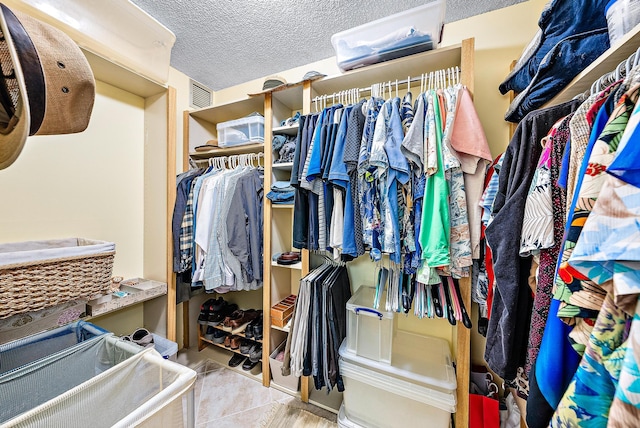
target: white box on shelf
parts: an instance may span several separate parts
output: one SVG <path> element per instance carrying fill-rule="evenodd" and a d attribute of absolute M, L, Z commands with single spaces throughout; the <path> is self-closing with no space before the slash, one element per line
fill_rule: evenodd
<path fill-rule="evenodd" d="M 230 147 L 254 143 L 264 143 L 264 117 L 260 115 L 253 115 L 238 119 L 219 123 L 216 125 L 218 136 L 218 143 L 219 147 Z"/>
<path fill-rule="evenodd" d="M 347 332 L 346 343 L 347 349 L 357 355 L 383 362 L 390 363 L 392 354 L 392 345 L 394 330 L 394 313 L 374 308 L 375 287 L 360 286 L 347 303 Z M 380 308 L 384 308 L 386 302 L 383 295 L 380 302 Z"/>
<path fill-rule="evenodd" d="M 394 341 L 392 363 L 388 364 L 374 361 L 359 356 L 347 350 L 346 341 L 341 345 L 339 367 L 345 386 L 343 403 L 346 416 L 351 423 L 372 428 L 397 428 L 409 426 L 423 426 L 425 421 L 429 421 L 429 428 L 448 428 L 451 414 L 456 411 L 456 394 L 457 382 L 450 355 L 449 343 L 443 339 L 419 335 L 402 331 L 398 331 Z"/>
<path fill-rule="evenodd" d="M 331 39 L 336 55 L 337 64 L 341 70 L 345 71 L 405 56 L 436 48 L 440 41 L 445 13 L 445 1 L 437 0 L 421 6 L 392 15 L 334 34 Z"/>
<path fill-rule="evenodd" d="M 281 369 L 283 364 L 283 362 L 277 360 L 276 357 L 280 351 L 284 350 L 286 344 L 286 340 L 280 344 L 270 355 L 269 361 L 270 365 L 270 369 L 272 377 L 272 382 L 279 386 L 283 387 L 293 392 L 297 392 L 299 389 L 299 384 L 300 378 L 291 374 L 287 376 L 282 375 Z"/>

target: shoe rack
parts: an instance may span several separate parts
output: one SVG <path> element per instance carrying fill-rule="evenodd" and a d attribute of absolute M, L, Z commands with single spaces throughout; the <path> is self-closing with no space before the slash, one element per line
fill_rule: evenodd
<path fill-rule="evenodd" d="M 212 339 L 206 337 L 208 330 L 224 332 L 226 339 L 234 336 L 238 336 L 238 345 L 245 341 L 249 341 L 262 347 L 262 339 L 256 339 L 253 335 L 249 338 L 246 334 L 246 329 L 251 328 L 254 323 L 250 321 L 236 328 L 226 328 L 222 323 L 214 325 L 204 321 L 198 320 L 198 350 L 201 351 L 208 347 L 212 347 L 218 350 L 215 355 L 214 359 L 231 369 L 251 376 L 257 376 L 261 377 L 262 363 L 262 357 L 252 369 L 244 370 L 242 362 L 236 366 L 229 366 L 230 359 L 234 354 L 249 358 L 249 354 L 241 352 L 239 347 L 234 349 L 229 341 L 225 340 L 219 343 Z"/>

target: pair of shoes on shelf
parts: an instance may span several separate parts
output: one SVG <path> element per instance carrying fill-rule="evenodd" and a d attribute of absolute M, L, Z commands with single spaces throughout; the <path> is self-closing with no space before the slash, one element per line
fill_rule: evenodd
<path fill-rule="evenodd" d="M 246 357 L 240 354 L 234 354 L 227 364 L 231 367 L 236 367 L 242 363 L 242 370 L 248 371 L 252 369 L 257 365 L 259 361 L 251 361 L 250 357 Z"/>
<path fill-rule="evenodd" d="M 245 355 L 249 356 L 255 353 L 256 352 L 260 352 L 261 355 L 262 346 L 260 343 L 245 339 L 240 342 L 239 352 Z"/>
<path fill-rule="evenodd" d="M 216 328 L 212 327 L 213 326 L 208 326 L 204 335 L 205 339 L 213 342 L 219 344 L 223 343 L 228 333 Z"/>
<path fill-rule="evenodd" d="M 242 340 L 243 340 L 241 336 L 235 335 L 231 335 L 227 333 L 227 334 L 224 338 L 224 346 L 232 349 L 235 350 L 239 349 Z"/>
<path fill-rule="evenodd" d="M 219 308 L 210 312 L 207 320 L 207 324 L 211 326 L 217 326 L 221 324 L 228 316 L 238 309 L 238 305 L 234 303 L 230 303 L 223 300 L 223 301 Z"/>
<path fill-rule="evenodd" d="M 211 298 L 206 301 L 201 305 L 200 312 L 198 319 L 198 323 L 201 325 L 207 325 L 209 318 L 211 314 L 220 310 L 225 303 L 226 303 L 222 297 L 215 299 Z"/>
<path fill-rule="evenodd" d="M 263 336 L 263 319 L 261 315 L 252 322 L 248 324 L 245 330 L 245 337 L 250 338 L 254 340 L 262 340 Z"/>
<path fill-rule="evenodd" d="M 231 333 L 236 334 L 244 330 L 247 324 L 260 316 L 259 311 L 254 309 L 242 310 L 238 309 L 232 313 L 224 320 L 223 325 L 223 330 L 233 332 Z"/>
<path fill-rule="evenodd" d="M 122 339 L 126 341 L 130 341 L 140 346 L 145 348 L 154 347 L 154 341 L 153 336 L 147 329 L 143 328 L 137 328 L 132 334 L 127 336 L 123 336 Z"/>

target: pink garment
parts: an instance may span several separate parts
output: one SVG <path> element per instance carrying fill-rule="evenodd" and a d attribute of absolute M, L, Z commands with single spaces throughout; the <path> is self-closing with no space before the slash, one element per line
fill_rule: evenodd
<path fill-rule="evenodd" d="M 472 257 L 477 260 L 480 256 L 481 223 L 482 211 L 480 201 L 484 188 L 484 182 L 487 165 L 493 160 L 486 136 L 469 92 L 466 87 L 462 87 L 457 98 L 457 106 L 450 140 L 453 153 L 460 161 L 464 176 L 471 239 Z"/>

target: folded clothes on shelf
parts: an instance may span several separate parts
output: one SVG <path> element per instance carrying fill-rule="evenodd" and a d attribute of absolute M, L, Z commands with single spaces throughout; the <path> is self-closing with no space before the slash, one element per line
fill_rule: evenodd
<path fill-rule="evenodd" d="M 295 151 L 296 141 L 296 136 L 275 135 L 272 140 L 272 146 L 273 152 L 278 154 L 278 156 L 274 163 L 278 163 L 293 162 L 294 155 Z"/>
<path fill-rule="evenodd" d="M 265 196 L 274 204 L 293 204 L 294 200 L 294 188 L 290 185 L 289 181 L 277 181 L 272 184 L 270 192 Z"/>

